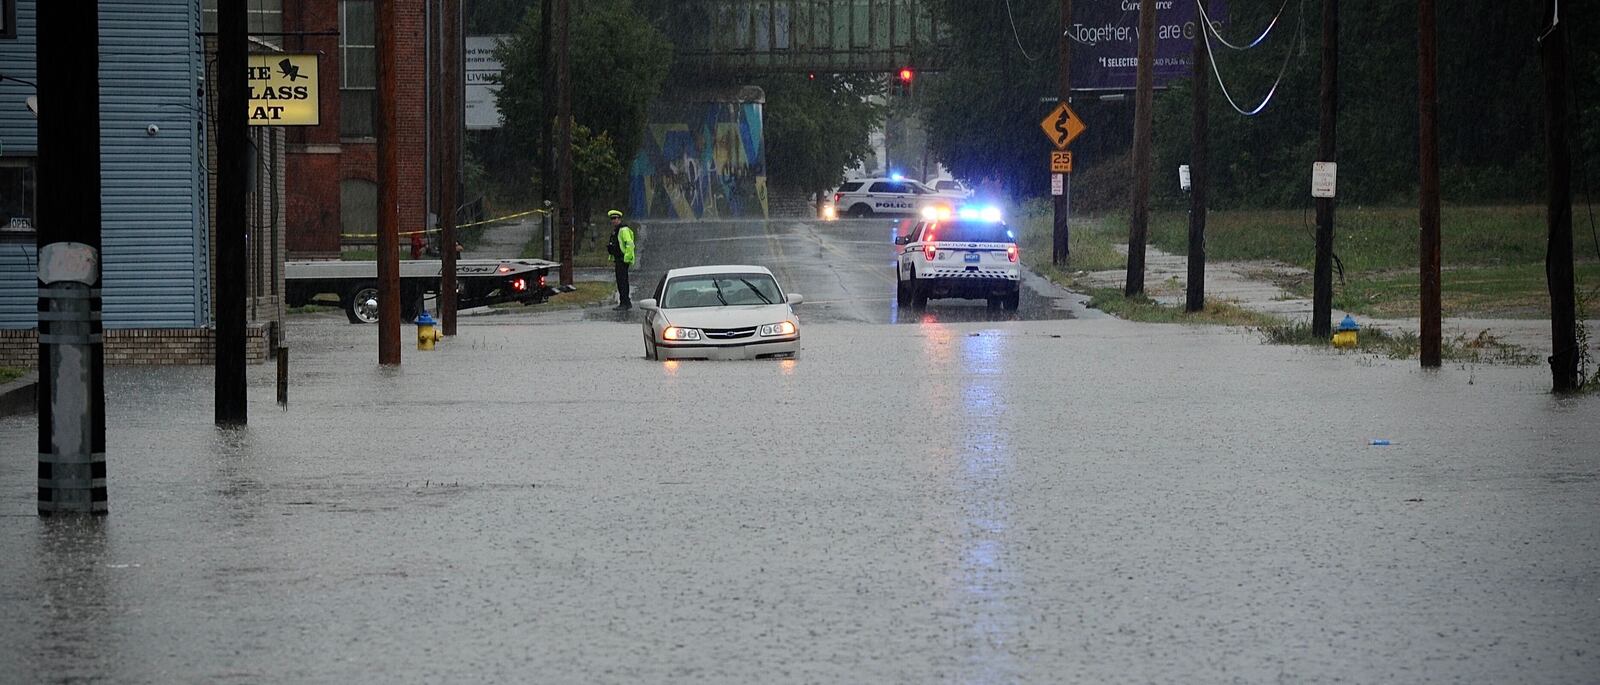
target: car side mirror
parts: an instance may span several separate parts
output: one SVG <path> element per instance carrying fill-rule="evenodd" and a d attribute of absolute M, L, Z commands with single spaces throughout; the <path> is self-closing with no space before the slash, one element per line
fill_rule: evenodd
<path fill-rule="evenodd" d="M 658 302 L 655 298 L 648 298 L 647 299 L 643 299 L 638 302 L 639 307 L 643 310 L 652 311 L 659 309 Z"/>
<path fill-rule="evenodd" d="M 897 236 L 894 240 L 894 244 L 899 245 L 908 245 L 911 241 L 911 235 L 904 235 L 902 236 Z"/>
<path fill-rule="evenodd" d="M 797 294 L 788 294 L 786 298 L 786 302 L 791 305 L 797 305 L 803 303 L 804 300 L 803 295 Z"/>

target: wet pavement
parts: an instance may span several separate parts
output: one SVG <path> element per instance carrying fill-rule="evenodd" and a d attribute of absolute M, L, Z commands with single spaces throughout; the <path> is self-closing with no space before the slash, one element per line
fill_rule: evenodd
<path fill-rule="evenodd" d="M 227 431 L 211 426 L 211 375 L 206 368 L 113 368 L 108 371 L 110 517 L 43 521 L 33 515 L 33 417 L 0 418 L 0 680 L 151 682 L 535 681 L 540 682 L 1418 682 L 1593 682 L 1600 657 L 1600 398 L 1552 399 L 1542 367 L 1453 366 L 1425 373 L 1412 362 L 1262 344 L 1249 332 L 1074 317 L 1070 298 L 1032 289 L 1036 318 L 896 324 L 886 245 L 842 229 L 787 223 L 773 240 L 732 230 L 708 257 L 749 262 L 779 250 L 778 276 L 806 298 L 799 360 L 661 363 L 642 360 L 637 324 L 586 320 L 584 311 L 463 318 L 460 336 L 391 370 L 376 367 L 376 330 L 329 315 L 296 316 L 288 330 L 295 358 L 289 409 L 273 405 L 271 366 L 251 367 L 251 426 Z M 643 271 L 665 268 L 670 250 L 651 239 Z M 859 263 L 827 250 L 861 241 Z M 928 312 L 981 317 L 955 301 Z"/>

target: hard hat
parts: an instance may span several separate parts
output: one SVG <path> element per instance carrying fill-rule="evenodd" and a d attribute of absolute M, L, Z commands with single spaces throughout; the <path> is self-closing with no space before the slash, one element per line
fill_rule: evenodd
<path fill-rule="evenodd" d="M 610 218 L 620 218 L 624 215 L 622 211 L 613 209 L 608 211 L 606 215 Z"/>

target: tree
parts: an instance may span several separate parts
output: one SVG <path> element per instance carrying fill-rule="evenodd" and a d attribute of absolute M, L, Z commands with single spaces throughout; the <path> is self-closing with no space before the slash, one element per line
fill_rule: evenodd
<path fill-rule="evenodd" d="M 575 8 L 571 30 L 572 49 L 573 119 L 594 133 L 597 141 L 603 134 L 618 159 L 630 158 L 643 139 L 647 111 L 652 101 L 659 95 L 671 61 L 672 45 L 635 11 L 631 0 L 588 0 Z M 520 170 L 531 169 L 540 130 L 542 84 L 546 76 L 538 69 L 541 44 L 537 7 L 530 7 L 515 32 L 499 51 L 502 67 L 498 102 L 505 119 L 505 137 L 514 142 Z M 516 177 L 532 177 L 527 172 Z"/>
<path fill-rule="evenodd" d="M 864 160 L 870 152 L 869 135 L 882 121 L 882 107 L 868 99 L 882 92 L 882 84 L 876 79 L 859 75 L 818 75 L 813 79 L 803 75 L 781 75 L 763 79 L 761 83 L 765 91 L 764 130 L 768 176 L 774 186 L 812 193 L 823 192 L 844 180 L 845 171 Z"/>

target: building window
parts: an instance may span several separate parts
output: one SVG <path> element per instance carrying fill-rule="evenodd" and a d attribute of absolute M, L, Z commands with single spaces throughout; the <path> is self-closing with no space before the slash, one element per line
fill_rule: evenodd
<path fill-rule="evenodd" d="M 375 91 L 377 79 L 375 14 L 373 0 L 343 0 L 340 4 L 340 46 L 341 80 L 340 84 L 341 136 L 354 138 L 373 137 L 375 129 Z"/>
<path fill-rule="evenodd" d="M 0 38 L 14 38 L 17 36 L 16 27 L 16 0 L 0 0 Z"/>
<path fill-rule="evenodd" d="M 340 193 L 342 233 L 351 234 L 377 234 L 378 214 L 378 191 L 376 183 L 361 179 L 346 179 L 340 183 Z"/>
<path fill-rule="evenodd" d="M 283 17 L 282 0 L 248 0 L 248 29 L 251 34 L 281 34 L 283 30 Z M 217 32 L 218 16 L 218 0 L 202 0 L 202 32 L 213 33 Z M 278 36 L 270 35 L 263 35 L 267 42 L 278 44 Z M 0 0 L 9 3 L 13 0 Z"/>
<path fill-rule="evenodd" d="M 31 157 L 0 157 L 0 232 L 31 232 L 35 230 L 37 158 Z"/>

